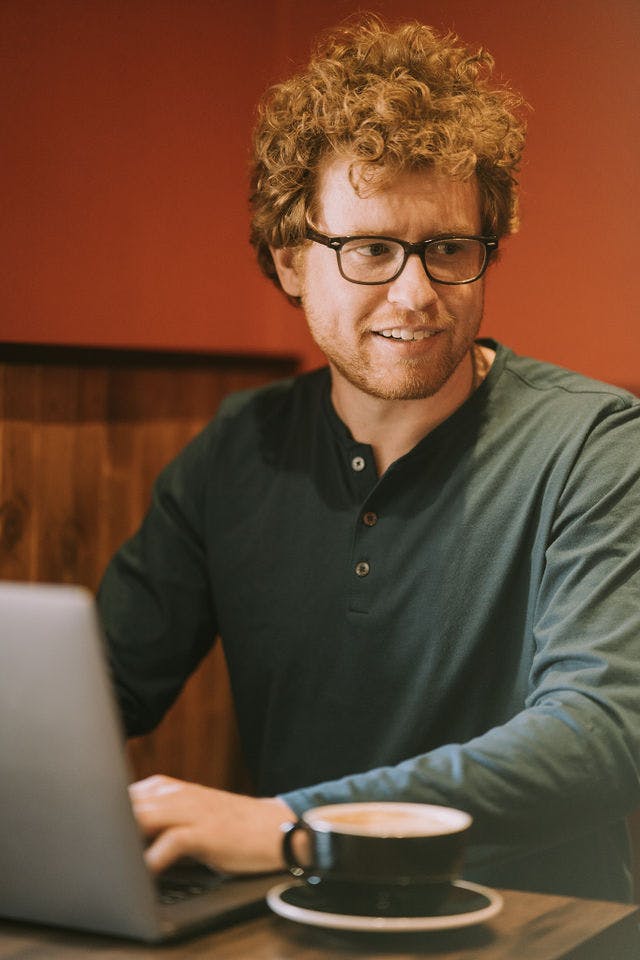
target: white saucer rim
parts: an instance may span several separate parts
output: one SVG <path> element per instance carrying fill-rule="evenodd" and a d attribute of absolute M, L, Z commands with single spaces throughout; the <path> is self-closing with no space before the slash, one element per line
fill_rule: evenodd
<path fill-rule="evenodd" d="M 270 889 L 267 895 L 267 903 L 274 913 L 284 918 L 314 926 L 348 930 L 371 932 L 379 931 L 388 932 L 402 932 L 455 929 L 485 922 L 495 916 L 502 910 L 504 902 L 502 896 L 495 890 L 467 881 L 454 881 L 453 885 L 485 896 L 490 901 L 486 907 L 465 913 L 442 916 L 408 917 L 377 917 L 357 915 L 335 914 L 292 905 L 282 900 L 282 894 L 292 887 L 305 885 L 299 881 L 286 881 Z"/>

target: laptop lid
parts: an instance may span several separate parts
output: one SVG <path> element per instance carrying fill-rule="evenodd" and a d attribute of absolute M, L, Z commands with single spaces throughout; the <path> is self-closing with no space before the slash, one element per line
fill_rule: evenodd
<path fill-rule="evenodd" d="M 109 678 L 103 639 L 92 595 L 81 587 L 3 583 L 0 590 L 0 917 L 76 928 L 152 941 L 170 939 L 259 911 L 274 877 L 223 880 L 205 869 L 207 893 L 159 901 L 157 888 L 143 861 L 143 842 L 131 810 L 127 787 L 131 779 L 124 748 L 124 737 Z M 186 889 L 204 889 L 200 881 Z"/>

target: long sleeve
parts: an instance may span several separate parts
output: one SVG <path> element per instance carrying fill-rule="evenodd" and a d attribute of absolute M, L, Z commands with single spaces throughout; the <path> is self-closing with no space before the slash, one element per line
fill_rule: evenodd
<path fill-rule="evenodd" d="M 532 654 L 525 707 L 504 723 L 461 743 L 449 743 L 392 766 L 386 766 L 284 794 L 284 800 L 297 812 L 323 803 L 353 800 L 391 799 L 449 804 L 470 811 L 475 817 L 471 863 L 524 853 L 592 830 L 596 824 L 623 817 L 640 802 L 640 424 L 637 407 L 621 410 L 597 423 L 574 458 L 552 512 L 542 502 L 535 521 L 546 530 L 544 548 L 521 560 L 530 565 Z"/>
<path fill-rule="evenodd" d="M 205 508 L 204 492 L 209 429 L 190 443 L 178 458 L 161 473 L 154 486 L 149 510 L 139 531 L 121 547 L 107 568 L 98 592 L 99 609 L 107 637 L 112 673 L 127 735 L 140 735 L 154 728 L 177 696 L 185 681 L 212 644 L 216 633 L 216 619 L 207 567 L 202 521 Z"/>

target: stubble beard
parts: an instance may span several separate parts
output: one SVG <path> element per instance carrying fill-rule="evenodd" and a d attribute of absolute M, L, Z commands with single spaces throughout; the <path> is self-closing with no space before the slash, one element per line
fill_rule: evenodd
<path fill-rule="evenodd" d="M 339 373 L 354 386 L 373 397 L 384 400 L 420 400 L 434 396 L 444 385 L 467 353 L 469 348 L 465 348 L 458 358 L 448 352 L 443 356 L 411 359 L 399 358 L 394 366 L 393 375 L 389 376 L 385 371 L 373 370 L 371 364 L 356 358 L 349 364 L 342 362 L 341 358 L 329 357 L 330 361 Z"/>
<path fill-rule="evenodd" d="M 446 329 L 444 333 L 435 335 L 445 338 L 440 348 L 433 351 L 428 355 L 413 358 L 398 357 L 392 367 L 379 368 L 367 355 L 366 338 L 378 335 L 365 331 L 361 337 L 362 349 L 355 349 L 347 355 L 337 349 L 334 341 L 317 333 L 312 317 L 307 313 L 314 339 L 334 369 L 353 386 L 372 397 L 384 400 L 420 400 L 432 397 L 441 390 L 470 351 L 480 326 L 480 318 L 460 341 L 453 339 L 446 331 L 453 331 L 461 324 L 452 317 L 439 318 L 440 325 Z"/>

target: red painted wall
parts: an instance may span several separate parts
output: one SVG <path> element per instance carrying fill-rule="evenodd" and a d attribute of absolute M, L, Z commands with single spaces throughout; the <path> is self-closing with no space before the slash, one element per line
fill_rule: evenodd
<path fill-rule="evenodd" d="M 309 366 L 319 361 L 301 317 L 258 273 L 247 239 L 246 168 L 254 102 L 264 87 L 305 60 L 312 36 L 362 6 L 349 0 L 304 4 L 291 0 L 6 0 L 0 6 L 2 165 L 3 191 L 0 270 L 0 340 L 231 351 L 298 352 Z M 499 70 L 523 91 L 532 106 L 527 162 L 522 172 L 523 220 L 521 234 L 509 241 L 489 280 L 484 330 L 518 349 L 612 381 L 640 387 L 638 212 L 640 4 L 635 0 L 464 0 L 378 0 L 367 7 L 394 18 L 415 17 L 441 28 L 454 27 L 468 42 L 485 44 L 495 55 Z"/>

